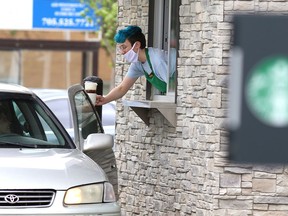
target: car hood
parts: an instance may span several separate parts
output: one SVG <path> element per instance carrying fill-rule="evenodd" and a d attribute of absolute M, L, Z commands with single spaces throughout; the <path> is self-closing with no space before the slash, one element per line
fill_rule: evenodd
<path fill-rule="evenodd" d="M 19 149 L 16 148 L 12 149 L 0 149 L 0 189 L 48 189 L 65 190 L 68 188 L 79 185 L 107 181 L 104 171 L 86 155 L 77 149 Z"/>

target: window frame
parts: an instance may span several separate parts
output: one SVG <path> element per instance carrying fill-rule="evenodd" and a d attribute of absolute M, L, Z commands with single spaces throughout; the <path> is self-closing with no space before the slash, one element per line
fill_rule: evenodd
<path fill-rule="evenodd" d="M 176 4 L 178 10 L 180 5 L 180 0 L 150 0 L 149 9 L 148 34 L 148 47 L 153 47 L 157 48 L 162 49 L 168 52 L 168 56 L 172 55 L 171 54 L 171 45 L 170 47 L 171 38 L 172 8 L 172 4 Z M 179 9 L 175 20 L 179 20 L 178 21 L 175 28 L 177 35 L 175 35 L 176 60 L 175 81 L 174 79 L 175 84 L 175 88 L 173 91 L 169 91 L 169 81 L 167 84 L 167 93 L 164 95 L 160 95 L 156 88 L 151 85 L 147 80 L 146 84 L 147 88 L 146 96 L 146 100 L 163 101 L 171 102 L 176 103 L 177 87 L 177 61 L 179 45 L 179 28 L 180 24 L 179 17 Z M 170 56 L 168 59 L 168 67 L 167 74 L 170 70 Z"/>
<path fill-rule="evenodd" d="M 144 122 L 148 127 L 150 123 L 150 110 L 155 109 L 159 111 L 173 127 L 177 127 L 177 119 L 176 115 L 177 99 L 177 62 L 179 43 L 179 35 L 174 38 L 176 46 L 175 64 L 175 90 L 169 94 L 170 93 L 163 95 L 155 94 L 158 90 L 152 86 L 150 82 L 146 81 L 146 100 L 123 100 L 123 105 L 131 108 Z M 166 40 L 168 55 L 170 56 L 170 49 L 168 41 L 170 42 L 170 36 L 171 32 L 168 27 L 166 29 L 166 39 L 165 38 L 164 21 L 168 19 L 164 16 L 167 16 L 176 20 L 177 28 L 175 31 L 175 33 L 179 34 L 180 23 L 179 18 L 179 14 L 180 0 L 149 0 L 148 25 L 148 47 L 154 47 L 164 49 L 164 45 Z M 172 2 L 177 4 L 176 10 L 173 11 L 178 13 L 176 17 L 172 16 L 170 12 L 168 14 L 166 8 L 166 14 L 164 9 L 165 7 L 172 8 Z M 167 26 L 171 26 L 171 21 L 165 23 Z M 167 84 L 167 89 L 169 89 L 169 84 Z M 167 74 L 169 70 L 168 67 Z M 161 28 L 158 26 L 162 26 Z"/>

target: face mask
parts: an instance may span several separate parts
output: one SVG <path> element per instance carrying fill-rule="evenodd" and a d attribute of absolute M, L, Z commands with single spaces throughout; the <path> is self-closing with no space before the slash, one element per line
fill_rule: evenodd
<path fill-rule="evenodd" d="M 134 44 L 130 50 L 125 54 L 124 53 L 124 57 L 128 62 L 133 63 L 137 62 L 138 60 L 138 58 L 139 48 L 137 53 L 136 54 L 133 50 L 133 49 L 135 45 L 135 42 Z"/>

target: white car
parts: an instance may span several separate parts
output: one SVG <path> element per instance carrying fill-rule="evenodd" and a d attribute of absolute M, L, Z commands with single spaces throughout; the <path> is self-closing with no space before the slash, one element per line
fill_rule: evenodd
<path fill-rule="evenodd" d="M 71 110 L 68 95 L 68 91 L 64 89 L 38 89 L 32 88 L 31 90 L 35 93 L 44 101 L 57 117 L 63 125 L 68 132 L 73 139 L 74 137 L 74 129 Z M 110 134 L 115 136 L 115 123 L 116 109 L 116 105 L 114 101 L 102 106 L 102 124 L 105 134 Z"/>
<path fill-rule="evenodd" d="M 63 126 L 46 104 L 35 94 L 30 90 L 19 85 L 0 84 L 0 171 L 1 175 L 0 194 L 0 215 L 59 215 L 91 215 L 116 216 L 120 215 L 120 208 L 117 202 L 115 192 L 117 192 L 117 170 L 115 157 L 112 149 L 113 145 L 113 137 L 103 133 L 103 128 L 95 110 L 82 86 L 76 85 L 69 88 L 69 95 L 72 118 L 74 123 L 75 143 L 71 138 Z"/>

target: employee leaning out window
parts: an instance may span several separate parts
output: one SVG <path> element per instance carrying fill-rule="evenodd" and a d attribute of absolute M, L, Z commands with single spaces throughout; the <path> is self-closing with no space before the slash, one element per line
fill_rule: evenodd
<path fill-rule="evenodd" d="M 140 27 L 136 26 L 129 26 L 125 28 L 118 31 L 114 38 L 117 44 L 117 50 L 122 54 L 123 54 L 126 60 L 131 63 L 128 71 L 122 82 L 117 86 L 110 91 L 106 96 L 97 95 L 96 105 L 102 105 L 114 100 L 116 100 L 124 96 L 131 87 L 140 76 L 145 76 L 148 81 L 156 88 L 161 92 L 166 92 L 166 84 L 169 79 L 167 76 L 168 66 L 168 56 L 167 52 L 153 47 L 146 48 L 146 40 L 144 35 Z M 176 65 L 176 58 L 169 58 L 175 61 L 171 64 L 170 73 L 169 73 L 171 78 L 174 74 Z M 175 54 L 177 52 L 174 50 Z"/>

